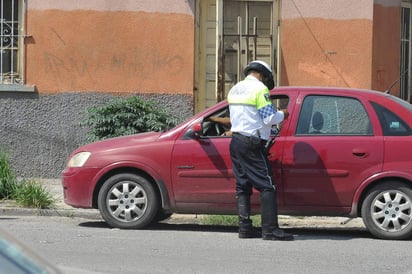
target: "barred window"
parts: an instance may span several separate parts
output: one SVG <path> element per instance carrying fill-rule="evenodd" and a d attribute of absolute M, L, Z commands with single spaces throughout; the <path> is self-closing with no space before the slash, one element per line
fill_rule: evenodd
<path fill-rule="evenodd" d="M 1 37 L 0 44 L 0 85 L 11 85 L 15 84 L 22 85 L 24 84 L 24 77 L 23 73 L 24 69 L 24 27 L 24 10 L 25 0 L 0 0 L 0 33 Z"/>

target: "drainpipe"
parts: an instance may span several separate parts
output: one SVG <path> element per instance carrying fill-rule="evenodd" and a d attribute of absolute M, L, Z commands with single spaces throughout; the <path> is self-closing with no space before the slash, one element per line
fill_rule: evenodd
<path fill-rule="evenodd" d="M 279 86 L 281 77 L 280 78 L 281 74 L 281 16 L 282 0 L 278 0 L 277 15 L 277 57 L 276 55 L 277 60 L 276 69 L 277 73 L 276 78 L 276 86 Z"/>

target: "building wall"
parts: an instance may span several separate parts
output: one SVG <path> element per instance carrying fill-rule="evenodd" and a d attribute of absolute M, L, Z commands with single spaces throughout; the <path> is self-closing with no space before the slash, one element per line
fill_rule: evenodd
<path fill-rule="evenodd" d="M 40 93 L 72 91 L 126 92 L 156 93 L 161 92 L 179 94 L 193 94 L 194 24 L 193 1 L 169 1 L 166 6 L 162 0 L 141 1 L 125 0 L 120 1 L 110 0 L 79 0 L 75 1 L 59 0 L 48 1 L 40 0 L 32 0 L 28 2 L 27 25 L 27 32 L 32 38 L 27 47 L 27 83 L 36 85 Z"/>
<path fill-rule="evenodd" d="M 366 88 L 371 87 L 371 72 L 372 54 L 373 6 L 372 0 L 347 1 L 343 0 L 296 0 L 292 1 L 283 1 L 282 12 L 282 64 L 281 85 L 305 85 L 328 86 L 344 86 Z"/>
<path fill-rule="evenodd" d="M 399 13 L 400 1 L 382 0 L 378 1 L 368 0 L 351 1 L 343 0 L 296 0 L 282 2 L 282 32 L 281 36 L 282 58 L 281 85 L 343 86 L 348 87 L 384 90 L 399 74 L 399 31 L 400 20 Z"/>
<path fill-rule="evenodd" d="M 193 114 L 194 0 L 175 0 L 171 1 L 153 0 L 147 1 L 119 0 L 29 0 L 27 4 L 27 13 L 26 64 L 26 85 L 36 85 L 37 93 L 27 93 L 5 92 L 0 94 L 0 148 L 9 154 L 9 158 L 17 176 L 28 177 L 59 178 L 70 152 L 80 145 L 86 143 L 87 129 L 78 125 L 86 116 L 86 109 L 91 106 L 101 105 L 117 97 L 136 95 L 158 102 L 161 107 L 183 120 Z"/>

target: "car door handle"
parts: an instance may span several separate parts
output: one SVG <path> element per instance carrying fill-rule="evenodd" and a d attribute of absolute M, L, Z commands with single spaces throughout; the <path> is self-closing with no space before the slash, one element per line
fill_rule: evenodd
<path fill-rule="evenodd" d="M 178 169 L 194 169 L 194 166 L 188 165 L 183 165 L 181 166 L 177 166 Z"/>
<path fill-rule="evenodd" d="M 364 158 L 368 156 L 368 153 L 363 149 L 353 149 L 352 152 L 353 155 L 359 158 Z"/>

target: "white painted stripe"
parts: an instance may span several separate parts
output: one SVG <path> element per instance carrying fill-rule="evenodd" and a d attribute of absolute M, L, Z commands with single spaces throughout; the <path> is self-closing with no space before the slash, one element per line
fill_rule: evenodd
<path fill-rule="evenodd" d="M 30 0 L 28 3 L 28 10 L 62 10 L 66 11 L 79 10 L 108 11 L 139 11 L 150 12 L 187 14 L 194 15 L 194 0 L 54 0 L 50 1 L 46 0 Z"/>

